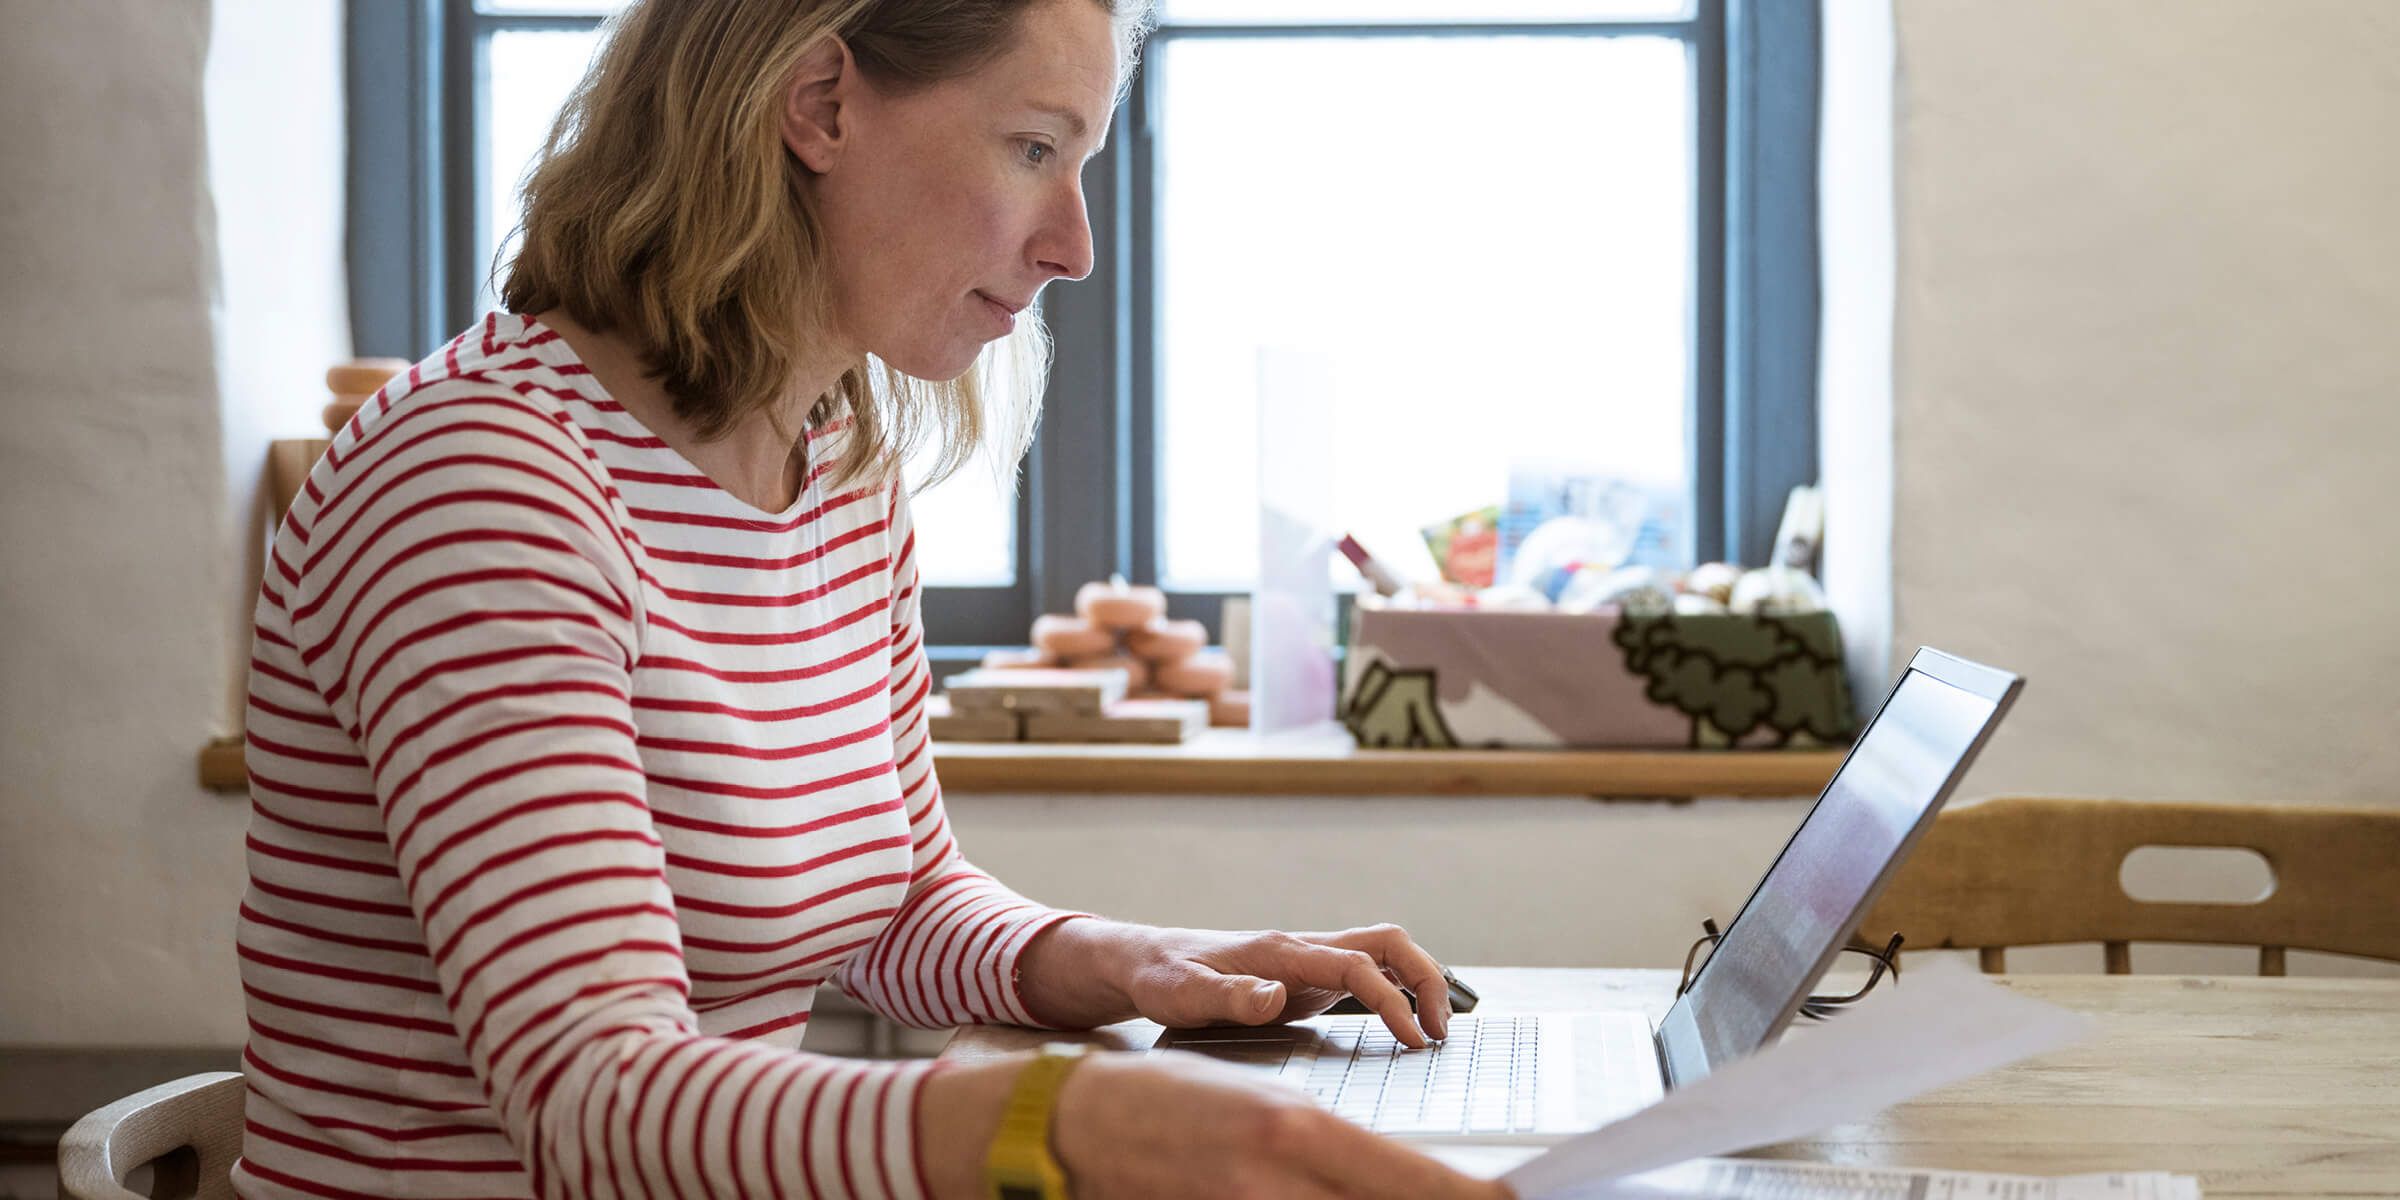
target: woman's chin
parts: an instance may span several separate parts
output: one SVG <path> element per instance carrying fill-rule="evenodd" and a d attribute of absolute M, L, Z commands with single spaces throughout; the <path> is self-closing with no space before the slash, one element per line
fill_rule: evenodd
<path fill-rule="evenodd" d="M 946 383 L 959 379 L 975 365 L 982 348 L 980 344 L 934 349 L 916 348 L 878 356 L 887 365 L 913 378 L 934 382 Z"/>

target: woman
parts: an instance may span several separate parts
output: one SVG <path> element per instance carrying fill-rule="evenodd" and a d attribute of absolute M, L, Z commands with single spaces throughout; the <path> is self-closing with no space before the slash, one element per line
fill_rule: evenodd
<path fill-rule="evenodd" d="M 239 941 L 251 1022 L 243 1195 L 985 1195 L 985 1156 L 1026 1059 L 952 1066 L 834 1060 L 799 1050 L 815 987 L 830 978 L 891 1018 L 930 1028 L 983 1020 L 1079 1029 L 1139 1015 L 1176 1025 L 1294 1019 L 1355 992 L 1410 1046 L 1441 1035 L 1448 1015 L 1437 964 L 1395 927 L 1303 936 L 1142 928 L 1039 907 L 971 867 L 950 837 L 927 746 L 918 562 L 895 463 L 929 436 L 953 469 L 984 436 L 981 382 L 1014 367 L 1020 397 L 1038 395 L 1040 333 L 1023 314 L 1046 282 L 1087 274 L 1092 253 L 1078 177 L 1113 111 L 1145 14 L 1106 0 L 680 0 L 632 7 L 567 109 L 528 187 L 523 246 L 497 311 L 385 390 L 340 434 L 280 531 L 259 608 L 249 724 L 255 818 Z M 1048 1146 L 1081 1196 L 1505 1196 L 1238 1073 L 1176 1055 L 1085 1061 L 1054 1095 Z M 1020 454 L 1030 419 L 1019 409 L 997 436 Z M 1394 980 L 1428 998 L 1421 1031 Z"/>

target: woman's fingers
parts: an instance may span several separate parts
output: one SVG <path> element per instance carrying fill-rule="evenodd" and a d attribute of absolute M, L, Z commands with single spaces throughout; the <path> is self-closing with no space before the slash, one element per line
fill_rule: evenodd
<path fill-rule="evenodd" d="M 1292 974 L 1309 986 L 1339 992 L 1346 991 L 1377 1014 L 1400 1041 L 1412 1048 L 1422 1049 L 1429 1043 L 1410 1010 L 1408 999 L 1399 986 L 1384 974 L 1381 963 L 1370 952 L 1302 940 L 1291 948 Z"/>
<path fill-rule="evenodd" d="M 1315 940 L 1368 953 L 1397 976 L 1400 983 L 1416 994 L 1419 1022 L 1429 1036 L 1436 1038 L 1446 1037 L 1451 1014 L 1448 983 L 1438 962 L 1397 925 L 1385 924 L 1328 935 L 1309 935 Z"/>
<path fill-rule="evenodd" d="M 1346 992 L 1375 1013 L 1402 1043 L 1416 1049 L 1448 1034 L 1452 1015 L 1442 967 L 1398 926 L 1386 924 L 1337 932 L 1294 935 L 1280 932 L 1190 935 L 1214 941 L 1158 956 L 1133 976 L 1132 995 L 1139 1014 L 1174 1027 L 1190 1027 L 1227 1022 L 1249 1026 L 1314 1014 Z M 1417 993 L 1417 1012 L 1413 1015 L 1404 988 Z"/>

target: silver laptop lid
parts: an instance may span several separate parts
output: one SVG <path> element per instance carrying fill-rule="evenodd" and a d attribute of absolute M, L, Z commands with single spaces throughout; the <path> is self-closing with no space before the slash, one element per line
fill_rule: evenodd
<path fill-rule="evenodd" d="M 1831 964 L 1898 863 L 1958 782 L 2021 687 L 2019 677 L 1929 649 L 1919 650 L 1799 827 L 1733 920 L 1687 993 L 1670 1010 L 1657 1033 L 1669 1084 L 1690 1083 L 1719 1065 L 1752 1053 L 1784 1028 Z"/>

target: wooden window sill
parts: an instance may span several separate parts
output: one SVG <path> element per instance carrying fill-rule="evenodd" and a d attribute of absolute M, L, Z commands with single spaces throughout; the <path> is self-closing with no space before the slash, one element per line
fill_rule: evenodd
<path fill-rule="evenodd" d="M 1317 730 L 1262 736 L 1234 730 L 1214 730 L 1178 746 L 1017 743 L 937 743 L 937 768 L 945 794 L 1009 792 L 1069 793 L 1308 795 L 1574 795 L 1616 798 L 1785 797 L 1817 794 L 1842 760 L 1843 751 L 1539 750 L 1361 750 L 1336 725 Z M 247 786 L 239 739 L 226 739 L 200 753 L 200 782 L 215 791 L 241 791 Z"/>

